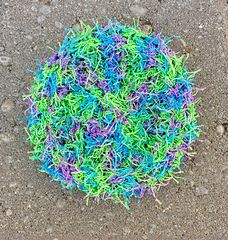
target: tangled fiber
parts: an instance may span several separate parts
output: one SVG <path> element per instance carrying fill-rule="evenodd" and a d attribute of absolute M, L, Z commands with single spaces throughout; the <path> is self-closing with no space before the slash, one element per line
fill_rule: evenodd
<path fill-rule="evenodd" d="M 133 195 L 140 200 L 146 192 L 153 195 L 160 187 L 168 184 L 170 180 L 178 178 L 184 160 L 191 157 L 191 145 L 198 138 L 200 130 L 197 124 L 196 100 L 192 94 L 194 73 L 189 73 L 185 65 L 186 56 L 178 56 L 167 45 L 172 39 L 153 33 L 146 35 L 137 25 L 131 26 L 125 25 L 115 20 L 110 20 L 105 24 L 95 24 L 91 27 L 81 23 L 81 30 L 74 30 L 70 29 L 58 51 L 51 57 L 40 62 L 39 69 L 35 73 L 32 92 L 26 96 L 29 105 L 27 130 L 30 142 L 34 145 L 32 159 L 40 161 L 40 170 L 52 176 L 53 180 L 60 181 L 62 186 L 69 189 L 77 188 L 87 193 L 86 196 L 98 199 L 112 199 L 116 202 L 121 202 L 127 207 Z"/>

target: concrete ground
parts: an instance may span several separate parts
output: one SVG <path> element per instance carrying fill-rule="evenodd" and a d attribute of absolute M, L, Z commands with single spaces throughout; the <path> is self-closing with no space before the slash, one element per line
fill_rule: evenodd
<path fill-rule="evenodd" d="M 228 182 L 228 86 L 227 71 L 228 35 L 228 2 L 223 0 L 84 0 L 0 0 L 0 138 L 0 188 L 0 240 L 31 240 L 35 239 L 44 240 L 130 239 L 173 240 L 177 239 L 208 240 L 228 240 L 228 220 L 227 216 L 228 200 L 227 190 Z M 200 115 L 200 124 L 204 125 L 204 132 L 201 137 L 205 142 L 195 144 L 195 158 L 191 161 L 186 169 L 186 177 L 178 183 L 173 183 L 160 191 L 158 197 L 162 204 L 161 206 L 149 196 L 145 197 L 140 204 L 133 201 L 130 210 L 125 210 L 122 206 L 107 202 L 85 204 L 83 192 L 76 192 L 70 193 L 61 189 L 58 183 L 50 183 L 48 176 L 37 171 L 37 163 L 29 161 L 29 152 L 32 148 L 25 142 L 26 136 L 23 128 L 24 124 L 16 119 L 24 115 L 24 106 L 19 104 L 23 94 L 27 92 L 32 80 L 32 74 L 26 70 L 35 68 L 35 59 L 50 56 L 51 52 L 47 46 L 57 48 L 65 34 L 63 28 L 77 24 L 77 20 L 82 19 L 90 23 L 92 18 L 104 20 L 105 16 L 118 18 L 124 21 L 131 21 L 132 17 L 140 16 L 143 24 L 151 24 L 156 32 L 162 30 L 163 34 L 169 35 L 173 34 L 183 36 L 183 40 L 176 40 L 173 47 L 178 51 L 188 51 L 191 55 L 187 66 L 192 70 L 202 69 L 196 78 L 197 87 L 207 88 L 204 92 L 197 95 L 202 99 L 199 107 Z"/>

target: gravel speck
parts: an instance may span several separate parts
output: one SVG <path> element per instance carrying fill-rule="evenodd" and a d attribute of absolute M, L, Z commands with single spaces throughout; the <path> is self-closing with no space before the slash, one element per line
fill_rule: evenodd
<path fill-rule="evenodd" d="M 52 0 L 39 0 L 42 4 L 49 5 L 50 5 L 51 1 Z"/>
<path fill-rule="evenodd" d="M 124 227 L 123 230 L 123 234 L 125 235 L 129 235 L 131 231 L 128 227 Z"/>
<path fill-rule="evenodd" d="M 55 21 L 55 26 L 60 29 L 64 28 L 63 27 L 63 24 L 57 21 Z"/>
<path fill-rule="evenodd" d="M 11 99 L 7 99 L 5 100 L 4 100 L 1 106 L 1 108 L 2 112 L 7 113 L 5 112 L 10 112 L 14 107 L 14 103 Z"/>
<path fill-rule="evenodd" d="M 218 20 L 221 24 L 223 21 L 223 16 L 221 15 L 218 16 Z"/>
<path fill-rule="evenodd" d="M 223 125 L 221 124 L 219 125 L 218 125 L 216 129 L 219 134 L 222 135 L 225 133 L 225 129 Z"/>
<path fill-rule="evenodd" d="M 43 15 L 39 16 L 38 15 L 37 21 L 38 23 L 42 23 L 45 19 L 46 17 Z"/>
<path fill-rule="evenodd" d="M 181 38 L 179 40 L 183 46 L 184 47 L 188 46 L 187 45 L 185 41 Z"/>
<path fill-rule="evenodd" d="M 51 233 L 53 232 L 53 229 L 50 225 L 48 228 L 47 226 L 46 232 L 50 234 Z"/>
<path fill-rule="evenodd" d="M 30 189 L 25 192 L 26 195 L 31 197 L 34 196 L 34 191 Z"/>
<path fill-rule="evenodd" d="M 10 57 L 4 56 L 0 56 L 0 65 L 7 66 L 9 66 L 11 64 L 12 60 Z"/>
<path fill-rule="evenodd" d="M 6 216 L 11 216 L 12 214 L 12 210 L 11 209 L 7 209 L 6 212 Z"/>
<path fill-rule="evenodd" d="M 11 137 L 5 134 L 1 133 L 0 136 L 0 142 L 8 143 L 11 142 L 12 138 L 11 140 Z"/>
<path fill-rule="evenodd" d="M 13 129 L 14 133 L 19 134 L 19 130 L 20 130 L 19 126 L 15 126 Z"/>
<path fill-rule="evenodd" d="M 147 13 L 147 9 L 139 6 L 138 5 L 134 5 L 130 7 L 130 11 L 136 16 L 138 17 L 142 17 Z"/>
<path fill-rule="evenodd" d="M 29 216 L 25 216 L 25 218 L 23 220 L 24 223 L 28 222 L 29 218 Z"/>
<path fill-rule="evenodd" d="M 56 206 L 58 207 L 56 208 L 64 208 L 65 204 L 66 204 L 65 200 L 57 200 Z"/>
<path fill-rule="evenodd" d="M 149 232 L 150 234 L 154 234 L 155 228 L 156 230 L 156 225 L 154 224 L 152 224 Z"/>
<path fill-rule="evenodd" d="M 25 38 L 29 40 L 32 40 L 34 38 L 30 35 L 26 35 Z"/>
<path fill-rule="evenodd" d="M 51 12 L 51 8 L 49 7 L 50 6 L 44 5 L 40 7 L 42 8 L 38 9 L 40 10 L 38 11 L 44 15 L 49 15 Z"/>
<path fill-rule="evenodd" d="M 27 186 L 29 188 L 34 188 L 32 184 L 30 183 L 28 183 Z"/>
<path fill-rule="evenodd" d="M 208 189 L 202 186 L 198 187 L 196 187 L 195 194 L 196 192 L 196 196 L 201 196 L 209 194 L 208 193 Z"/>
<path fill-rule="evenodd" d="M 10 188 L 13 188 L 17 186 L 17 183 L 15 182 L 11 183 L 9 185 Z"/>
<path fill-rule="evenodd" d="M 51 5 L 55 6 L 56 5 L 59 3 L 59 0 L 52 0 L 51 3 Z"/>
<path fill-rule="evenodd" d="M 224 183 L 228 184 L 228 167 L 224 167 L 221 172 L 221 177 L 222 183 Z"/>

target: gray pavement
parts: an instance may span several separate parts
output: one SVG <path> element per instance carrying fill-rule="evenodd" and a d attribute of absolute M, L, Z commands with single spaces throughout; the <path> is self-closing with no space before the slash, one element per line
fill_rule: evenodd
<path fill-rule="evenodd" d="M 222 0 L 115 0 L 0 0 L 0 189 L 0 240 L 31 240 L 35 239 L 44 240 L 118 239 L 169 240 L 181 239 L 204 240 L 228 240 L 227 212 L 228 204 L 227 188 L 228 184 L 228 89 L 227 66 L 228 40 L 228 1 Z M 78 18 L 90 23 L 92 19 L 103 21 L 105 16 L 114 17 L 129 22 L 134 17 L 140 16 L 143 24 L 151 25 L 156 32 L 162 30 L 163 34 L 169 35 L 173 34 L 183 36 L 183 40 L 176 40 L 173 44 L 174 50 L 189 52 L 190 56 L 188 66 L 191 70 L 202 69 L 196 78 L 197 87 L 206 87 L 205 91 L 198 94 L 201 99 L 199 106 L 200 118 L 200 124 L 204 125 L 204 132 L 201 136 L 206 142 L 194 144 L 196 155 L 186 168 L 186 177 L 177 184 L 175 182 L 160 191 L 158 195 L 161 205 L 149 196 L 145 197 L 139 205 L 135 200 L 131 205 L 131 209 L 127 210 L 119 205 L 115 205 L 111 202 L 90 203 L 86 205 L 83 193 L 75 191 L 71 193 L 61 189 L 58 183 L 51 183 L 48 176 L 37 171 L 37 163 L 28 160 L 31 147 L 25 142 L 26 136 L 23 129 L 24 124 L 16 119 L 24 116 L 25 106 L 18 104 L 31 85 L 32 75 L 27 69 L 34 69 L 36 59 L 50 56 L 51 51 L 47 46 L 57 49 L 64 36 L 64 27 L 70 27 L 77 24 Z"/>

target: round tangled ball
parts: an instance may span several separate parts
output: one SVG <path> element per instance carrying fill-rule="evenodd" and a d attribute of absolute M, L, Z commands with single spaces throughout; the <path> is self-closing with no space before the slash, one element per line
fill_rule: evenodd
<path fill-rule="evenodd" d="M 146 192 L 153 195 L 160 187 L 168 184 L 171 179 L 177 178 L 184 160 L 191 157 L 191 145 L 198 137 L 200 131 L 196 121 L 198 115 L 196 111 L 196 101 L 193 96 L 192 89 L 194 73 L 189 73 L 185 65 L 186 56 L 178 56 L 167 45 L 171 39 L 154 33 L 147 35 L 137 26 L 129 26 L 112 19 L 106 24 L 95 24 L 91 27 L 82 23 L 80 31 L 70 29 L 58 51 L 51 57 L 43 60 L 35 74 L 32 92 L 26 96 L 29 103 L 27 130 L 30 142 L 34 145 L 32 159 L 40 162 L 40 170 L 49 174 L 53 180 L 60 181 L 62 186 L 69 189 L 77 188 L 87 193 L 87 197 L 93 197 L 97 199 L 110 199 L 128 205 L 133 195 L 138 199 L 142 198 Z"/>

